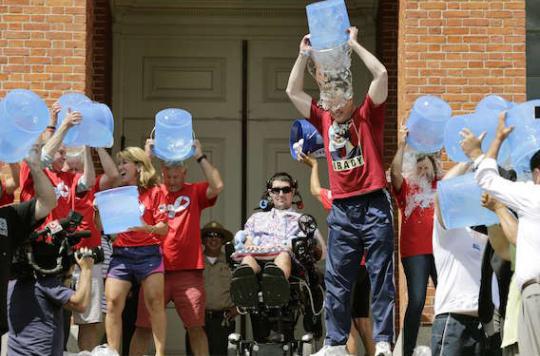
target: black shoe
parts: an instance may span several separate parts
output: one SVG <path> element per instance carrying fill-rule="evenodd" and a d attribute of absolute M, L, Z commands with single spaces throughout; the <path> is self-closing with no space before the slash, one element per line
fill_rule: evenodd
<path fill-rule="evenodd" d="M 263 271 L 261 283 L 261 288 L 262 290 L 264 303 L 268 306 L 273 307 L 283 306 L 288 304 L 290 297 L 290 286 L 282 270 L 273 263 L 267 263 Z"/>
<path fill-rule="evenodd" d="M 258 298 L 257 296 L 259 288 L 256 275 L 251 267 L 247 265 L 241 265 L 235 269 L 232 275 L 231 288 L 231 298 L 233 303 L 239 307 L 250 308 L 256 307 L 258 303 Z"/>

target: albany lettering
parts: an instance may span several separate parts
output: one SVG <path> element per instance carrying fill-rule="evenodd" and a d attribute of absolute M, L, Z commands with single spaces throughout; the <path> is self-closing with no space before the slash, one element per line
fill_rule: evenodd
<path fill-rule="evenodd" d="M 349 170 L 362 166 L 364 163 L 363 156 L 356 156 L 356 157 L 349 159 L 345 160 L 333 161 L 333 167 L 334 171 L 342 171 Z"/>

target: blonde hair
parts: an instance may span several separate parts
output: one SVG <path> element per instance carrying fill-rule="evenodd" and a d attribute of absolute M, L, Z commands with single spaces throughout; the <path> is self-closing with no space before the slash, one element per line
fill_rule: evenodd
<path fill-rule="evenodd" d="M 156 171 L 151 162 L 145 151 L 138 147 L 128 147 L 123 150 L 117 153 L 117 160 L 123 159 L 134 163 L 140 168 L 138 180 L 137 185 L 146 189 L 155 186 L 159 183 L 159 178 Z"/>

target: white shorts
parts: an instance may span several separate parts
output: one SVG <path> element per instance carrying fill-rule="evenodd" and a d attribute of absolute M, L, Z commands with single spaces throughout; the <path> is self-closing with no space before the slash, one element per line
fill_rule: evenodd
<path fill-rule="evenodd" d="M 93 265 L 92 276 L 90 303 L 87 309 L 84 313 L 73 312 L 73 317 L 75 325 L 82 325 L 102 322 L 103 320 L 102 298 L 104 293 L 104 286 L 102 268 L 101 264 Z M 77 264 L 73 273 L 73 285 L 77 286 L 78 281 L 80 274 L 80 269 Z"/>

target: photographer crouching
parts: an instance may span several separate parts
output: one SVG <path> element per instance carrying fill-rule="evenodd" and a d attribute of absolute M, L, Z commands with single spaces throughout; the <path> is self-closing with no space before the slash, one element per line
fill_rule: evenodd
<path fill-rule="evenodd" d="M 34 229 L 40 225 L 44 219 L 56 205 L 56 199 L 54 190 L 49 180 L 42 171 L 40 164 L 40 147 L 37 145 L 32 148 L 26 161 L 33 177 L 34 187 L 36 193 L 35 198 L 23 203 L 4 206 L 0 207 L 0 251 L 2 258 L 0 258 L 0 335 L 8 331 L 7 312 L 7 292 L 8 282 L 10 275 L 12 256 L 15 251 L 24 241 L 28 239 Z"/>

